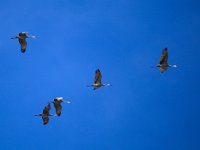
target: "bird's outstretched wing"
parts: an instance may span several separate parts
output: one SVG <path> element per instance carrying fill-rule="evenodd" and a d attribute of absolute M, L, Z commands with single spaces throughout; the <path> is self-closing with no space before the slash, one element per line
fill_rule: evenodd
<path fill-rule="evenodd" d="M 42 117 L 44 126 L 45 125 L 49 122 L 49 118 L 48 115 L 49 117 L 49 112 L 51 108 L 50 105 L 50 104 L 49 102 L 47 106 L 45 106 L 45 108 L 43 110 L 43 114 Z"/>
<path fill-rule="evenodd" d="M 57 116 L 60 116 L 62 111 L 62 107 L 60 103 L 54 103 L 54 108 L 55 106 Z"/>
<path fill-rule="evenodd" d="M 49 115 L 49 112 L 51 108 L 50 105 L 50 104 L 49 102 L 47 106 L 45 106 L 45 108 L 43 110 L 43 114 L 48 115 Z"/>
<path fill-rule="evenodd" d="M 45 125 L 49 122 L 49 117 L 45 115 L 46 116 L 42 116 L 44 126 Z"/>
<path fill-rule="evenodd" d="M 160 63 L 161 65 L 166 64 L 167 64 L 168 58 L 168 48 L 165 48 L 162 53 L 161 57 L 160 58 Z"/>
<path fill-rule="evenodd" d="M 19 38 L 19 42 L 21 46 L 21 52 L 24 53 L 25 53 L 27 45 L 26 39 L 25 38 L 23 39 Z"/>
<path fill-rule="evenodd" d="M 101 84 L 101 81 L 102 77 L 101 73 L 99 69 L 98 68 L 95 72 L 95 79 L 94 84 Z"/>

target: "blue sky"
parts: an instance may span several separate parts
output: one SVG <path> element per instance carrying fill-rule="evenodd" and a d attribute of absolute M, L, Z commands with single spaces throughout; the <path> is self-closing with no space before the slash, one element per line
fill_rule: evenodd
<path fill-rule="evenodd" d="M 0 149 L 9 150 L 13 149 L 28 150 L 60 150 L 64 149 L 75 150 L 155 150 L 200 150 L 200 128 L 200 111 L 199 78 L 200 74 L 199 65 L 200 13 L 200 2 L 196 0 L 169 0 L 165 1 L 153 0 L 63 0 L 29 0 L 0 0 L 1 33 L 0 42 L 0 65 L 1 69 L 0 84 L 1 103 L 0 118 Z M 73 103 L 63 105 L 63 112 L 61 117 L 51 117 L 48 125 L 43 126 L 41 118 L 34 117 L 34 114 L 40 113 L 48 101 L 61 96 Z M 158 63 L 162 50 L 165 46 L 169 48 L 169 64 L 178 64 L 178 69 L 170 69 L 162 75 L 158 70 L 150 67 Z M 35 35 L 38 39 L 28 39 L 28 45 L 26 53 L 22 54 L 17 40 L 9 39 L 22 31 L 28 31 L 30 35 Z M 93 83 L 94 73 L 97 68 L 101 70 L 104 83 L 111 83 L 113 87 L 103 87 L 95 91 L 85 86 Z M 51 112 L 54 112 L 53 106 Z"/>

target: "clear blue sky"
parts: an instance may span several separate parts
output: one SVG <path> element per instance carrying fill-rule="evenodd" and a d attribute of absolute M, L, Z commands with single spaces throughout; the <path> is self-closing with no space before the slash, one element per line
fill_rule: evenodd
<path fill-rule="evenodd" d="M 196 0 L 101 0 L 10 0 L 0 0 L 0 7 L 0 69 L 0 93 L 1 97 L 0 122 L 0 149 L 5 150 L 113 150 L 200 150 L 200 97 L 199 82 L 200 73 L 199 69 L 200 9 L 200 2 Z M 63 104 L 63 112 L 61 117 L 52 117 L 47 125 L 43 127 L 41 118 L 32 116 L 41 112 L 45 105 L 54 98 L 61 96 L 71 101 L 71 105 Z M 162 50 L 165 46 L 169 48 L 169 64 L 178 64 L 178 69 L 170 69 L 162 75 L 158 70 L 150 67 L 158 63 Z M 35 35 L 38 39 L 28 39 L 28 45 L 26 53 L 22 54 L 17 40 L 10 40 L 10 37 L 17 35 L 20 31 L 28 31 L 30 35 Z M 101 70 L 104 83 L 112 83 L 113 87 L 103 87 L 95 91 L 85 86 L 94 82 L 94 73 L 97 68 Z"/>

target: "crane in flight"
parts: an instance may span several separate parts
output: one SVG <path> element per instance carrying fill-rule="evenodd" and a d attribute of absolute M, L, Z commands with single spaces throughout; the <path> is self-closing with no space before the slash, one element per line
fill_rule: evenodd
<path fill-rule="evenodd" d="M 94 83 L 95 84 L 89 85 L 93 87 L 93 90 L 97 90 L 96 89 L 101 87 L 104 86 L 113 86 L 110 84 L 102 84 L 101 79 L 102 79 L 102 75 L 100 70 L 98 68 L 95 72 L 95 76 Z"/>
<path fill-rule="evenodd" d="M 49 116 L 56 116 L 54 114 L 50 114 L 49 112 L 51 108 L 50 105 L 50 103 L 48 103 L 48 105 L 44 107 L 43 112 L 42 114 L 38 114 L 34 116 L 41 116 L 43 120 L 43 125 L 46 125 L 49 121 Z"/>
<path fill-rule="evenodd" d="M 62 111 L 62 107 L 61 103 L 64 103 L 62 102 L 70 104 L 72 102 L 63 100 L 63 97 L 57 97 L 59 98 L 55 98 L 53 102 L 51 103 L 53 103 L 56 110 L 56 115 L 59 116 L 60 116 Z"/>
<path fill-rule="evenodd" d="M 168 48 L 165 48 L 162 53 L 162 55 L 161 55 L 159 64 L 156 65 L 156 67 L 158 67 L 161 73 L 164 73 L 166 71 L 168 71 L 166 70 L 170 67 L 176 68 L 178 66 L 176 65 L 169 65 L 168 62 Z"/>
<path fill-rule="evenodd" d="M 21 52 L 24 53 L 25 53 L 27 46 L 26 38 L 36 38 L 36 36 L 27 36 L 27 33 L 29 32 L 20 32 L 18 36 L 13 37 L 10 39 L 16 39 L 17 38 L 21 46 Z"/>

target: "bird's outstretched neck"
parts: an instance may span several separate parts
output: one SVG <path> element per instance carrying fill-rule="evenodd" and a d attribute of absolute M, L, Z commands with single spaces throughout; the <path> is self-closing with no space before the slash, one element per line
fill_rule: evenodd
<path fill-rule="evenodd" d="M 71 104 L 70 103 L 72 102 L 65 100 L 62 101 L 65 103 Z"/>
<path fill-rule="evenodd" d="M 36 38 L 36 36 L 27 36 L 27 38 Z"/>
<path fill-rule="evenodd" d="M 101 84 L 104 86 L 113 86 L 110 84 Z"/>
<path fill-rule="evenodd" d="M 177 65 L 168 65 L 168 67 L 177 68 Z"/>
<path fill-rule="evenodd" d="M 49 116 L 57 116 L 57 114 L 49 114 Z"/>

